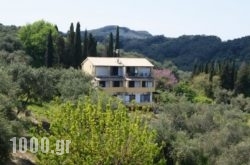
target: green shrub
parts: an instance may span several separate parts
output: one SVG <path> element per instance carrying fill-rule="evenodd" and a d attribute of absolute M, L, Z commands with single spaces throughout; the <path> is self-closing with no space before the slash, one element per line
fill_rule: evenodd
<path fill-rule="evenodd" d="M 50 134 L 45 134 L 51 141 L 51 142 L 56 139 L 66 139 L 71 140 L 69 154 L 65 154 L 61 156 L 57 156 L 56 154 L 42 154 L 41 152 L 38 154 L 39 164 L 80 164 L 78 165 L 87 164 L 142 164 L 140 165 L 149 164 L 153 164 L 154 158 L 159 154 L 159 148 L 155 140 L 156 135 L 154 131 L 149 129 L 147 124 L 142 122 L 139 116 L 134 115 L 132 116 L 129 115 L 126 108 L 120 103 L 117 104 L 117 109 L 112 109 L 112 104 L 117 101 L 112 99 L 107 102 L 105 107 L 103 107 L 103 103 L 102 96 L 99 95 L 97 100 L 94 100 L 89 97 L 85 97 L 84 100 L 81 100 L 75 105 L 68 103 L 58 106 L 58 110 L 52 114 L 51 113 L 53 120 L 51 121 Z M 44 136 L 44 134 L 39 134 L 40 135 Z"/>

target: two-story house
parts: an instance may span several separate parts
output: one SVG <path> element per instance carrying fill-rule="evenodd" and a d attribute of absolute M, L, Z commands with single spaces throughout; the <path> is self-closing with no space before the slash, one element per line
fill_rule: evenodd
<path fill-rule="evenodd" d="M 152 74 L 153 70 L 153 66 L 147 59 L 143 58 L 133 58 L 111 57 L 87 57 L 82 63 L 82 70 L 89 75 L 93 76 L 93 81 L 95 85 L 100 87 L 106 92 L 110 94 L 118 97 L 122 99 L 126 103 L 134 100 L 138 103 L 148 102 L 152 102 L 152 93 L 155 89 L 155 83 Z"/>

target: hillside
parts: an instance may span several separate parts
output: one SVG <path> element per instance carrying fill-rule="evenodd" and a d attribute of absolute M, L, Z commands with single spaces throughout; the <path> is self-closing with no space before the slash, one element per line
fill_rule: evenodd
<path fill-rule="evenodd" d="M 126 27 L 119 27 L 119 32 L 120 38 L 125 39 L 144 39 L 152 37 L 152 36 L 149 32 L 145 31 L 138 31 L 132 30 Z M 112 32 L 114 36 L 116 32 L 116 26 L 114 25 L 111 25 L 100 28 L 91 30 L 88 31 L 91 33 L 100 41 L 104 41 L 111 32 Z M 83 37 L 83 33 L 82 31 L 82 35 Z"/>
<path fill-rule="evenodd" d="M 183 70 L 192 70 L 194 62 L 199 62 L 204 63 L 211 60 L 215 60 L 229 58 L 234 59 L 239 62 L 244 61 L 250 61 L 250 36 L 248 36 L 232 40 L 226 41 L 222 41 L 219 37 L 215 36 L 197 35 L 187 35 L 181 36 L 177 38 L 169 38 L 162 35 L 154 36 L 146 31 L 138 31 L 132 30 L 126 27 L 119 27 L 120 41 L 120 48 L 127 52 L 136 52 L 144 55 L 149 58 L 150 58 L 159 62 L 163 62 L 166 60 L 170 60 L 179 68 Z M 19 27 L 11 26 L 5 26 L 0 23 L 0 50 L 6 50 L 12 52 L 16 50 L 22 49 L 22 45 L 18 39 L 16 33 Z M 88 30 L 88 32 L 93 34 L 93 35 L 97 41 L 106 45 L 108 42 L 108 35 L 112 32 L 114 36 L 116 32 L 116 26 L 110 25 L 98 29 Z M 81 33 L 83 38 L 84 30 Z M 102 51 L 106 52 L 104 47 Z"/>
<path fill-rule="evenodd" d="M 163 36 L 156 36 L 142 40 L 143 39 L 123 40 L 122 43 L 122 48 L 126 51 L 133 51 L 144 54 L 146 56 L 158 61 L 170 60 L 174 62 L 180 69 L 187 70 L 191 70 L 193 65 L 195 61 L 200 62 L 206 62 L 211 60 L 215 60 L 227 58 L 236 59 L 234 60 L 241 61 L 250 60 L 250 37 L 245 37 L 224 42 L 221 41 L 221 39 L 215 36 L 207 36 L 195 35 L 193 36 L 183 36 L 176 38 L 167 38 Z"/>
<path fill-rule="evenodd" d="M 111 75 L 107 86 L 95 86 L 108 79 L 104 77 L 96 81 L 96 85 L 93 84 L 93 78 L 81 70 L 77 62 L 81 62 L 85 59 L 78 58 L 82 49 L 87 51 L 84 57 L 99 56 L 102 51 L 105 57 L 107 40 L 97 42 L 91 34 L 84 43 L 80 40 L 81 36 L 79 23 L 75 32 L 73 27 L 66 37 L 57 31 L 53 24 L 47 23 L 42 20 L 23 27 L 8 26 L 0 25 L 0 160 L 0 165 L 28 165 L 51 164 L 55 165 L 68 164 L 80 165 L 101 164 L 133 164 L 184 165 L 188 164 L 197 165 L 219 165 L 223 164 L 242 165 L 250 164 L 250 63 L 244 63 L 238 67 L 233 60 L 214 61 L 197 65 L 192 73 L 179 70 L 169 61 L 164 62 L 165 59 L 173 60 L 182 69 L 190 69 L 195 61 L 205 62 L 214 59 L 232 58 L 243 61 L 249 60 L 250 44 L 248 37 L 222 42 L 217 36 L 182 36 L 178 38 L 167 38 L 163 36 L 153 36 L 145 38 L 126 38 L 122 37 L 120 42 L 123 49 L 120 53 L 121 57 L 128 56 L 150 57 L 159 61 L 153 61 L 156 67 L 152 71 L 152 76 L 141 79 L 131 77 L 130 82 L 121 82 Z M 104 92 L 109 88 L 129 88 L 133 85 L 133 90 L 123 93 L 129 96 L 130 103 L 124 102 L 114 95 L 121 95 L 115 90 L 111 93 Z M 143 91 L 149 89 L 152 93 L 152 103 Z M 146 101 L 138 105 L 135 99 L 136 94 L 141 95 L 140 101 Z M 41 59 L 40 67 L 34 64 Z M 144 52 L 144 55 L 134 52 L 130 51 Z M 128 67 L 127 71 L 135 70 Z M 52 30 L 57 36 L 53 36 Z M 155 88 L 154 92 L 150 89 Z"/>
<path fill-rule="evenodd" d="M 157 61 L 171 60 L 173 62 L 182 70 L 191 70 L 193 66 L 194 62 L 205 62 L 218 59 L 231 58 L 240 61 L 250 60 L 250 37 L 244 37 L 232 40 L 226 41 L 222 41 L 219 37 L 215 36 L 197 35 L 184 35 L 177 38 L 169 38 L 162 35 L 154 36 L 147 32 L 143 31 L 134 31 L 129 29 L 125 27 L 120 27 L 120 35 L 121 49 L 130 52 L 137 52 L 142 54 Z M 94 34 L 97 40 L 104 43 L 107 42 L 108 36 L 111 31 L 115 35 L 116 26 L 105 26 L 105 27 L 98 29 L 88 31 Z"/>

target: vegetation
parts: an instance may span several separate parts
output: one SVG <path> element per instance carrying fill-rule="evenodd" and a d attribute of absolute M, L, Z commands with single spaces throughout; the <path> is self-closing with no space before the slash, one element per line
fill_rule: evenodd
<path fill-rule="evenodd" d="M 232 41 L 222 42 L 218 38 L 210 36 L 185 36 L 175 39 L 170 39 L 160 36 L 136 39 L 128 39 L 126 45 L 123 37 L 116 37 L 124 33 L 124 29 L 117 27 L 115 42 L 111 44 L 113 54 L 115 49 L 125 48 L 119 51 L 119 57 L 144 57 L 138 51 L 147 55 L 155 66 L 154 74 L 156 82 L 155 103 L 149 108 L 145 106 L 141 107 L 142 111 L 129 111 L 127 107 L 117 99 L 103 94 L 91 85 L 91 77 L 86 75 L 79 69 L 80 63 L 88 56 L 106 56 L 108 40 L 103 43 L 97 43 L 95 36 L 86 30 L 81 37 L 79 22 L 74 30 L 73 22 L 67 34 L 62 34 L 54 24 L 43 21 L 38 21 L 22 27 L 0 25 L 0 157 L 0 164 L 4 164 L 13 157 L 12 148 L 9 139 L 13 137 L 31 136 L 40 137 L 48 137 L 53 145 L 56 139 L 71 140 L 69 152 L 62 155 L 50 154 L 43 154 L 40 149 L 36 155 L 38 164 L 136 164 L 199 165 L 203 164 L 212 165 L 231 164 L 236 165 L 249 164 L 250 140 L 250 66 L 247 62 L 249 52 L 246 46 L 248 42 L 248 37 Z M 195 60 L 192 73 L 180 70 L 184 68 L 189 69 Z M 55 145 L 50 146 L 56 151 Z M 221 57 L 231 57 L 226 60 Z M 133 52 L 127 52 L 123 50 L 130 50 Z M 154 110 L 149 112 L 148 108 Z M 171 59 L 171 62 L 164 59 Z M 243 58 L 246 62 L 242 63 Z M 136 107 L 140 107 L 133 103 Z"/>
<path fill-rule="evenodd" d="M 46 40 L 49 33 L 51 30 L 51 37 L 55 39 L 57 35 L 58 35 L 56 30 L 54 27 L 54 25 L 48 22 L 46 22 L 43 20 L 35 22 L 32 24 L 28 24 L 25 26 L 21 27 L 18 33 L 20 39 L 23 44 L 25 50 L 27 54 L 28 54 L 32 57 L 34 66 L 43 66 L 44 64 L 45 59 L 44 57 L 46 50 Z"/>
<path fill-rule="evenodd" d="M 109 42 L 107 50 L 107 56 L 109 57 L 113 57 L 114 51 L 113 45 L 114 47 L 113 39 L 113 35 L 114 34 L 110 33 L 109 38 Z"/>
<path fill-rule="evenodd" d="M 221 41 L 219 37 L 213 36 L 202 36 L 196 35 L 194 36 L 183 36 L 176 38 L 167 38 L 163 36 L 157 36 L 149 37 L 145 39 L 127 39 L 121 38 L 121 45 L 120 47 L 126 51 L 135 51 L 142 54 L 149 58 L 159 61 L 169 60 L 176 64 L 177 67 L 182 70 L 187 70 L 191 71 L 196 61 L 208 62 L 212 60 L 222 60 L 231 58 L 241 62 L 245 61 L 249 62 L 250 58 L 249 49 L 250 41 L 250 37 L 245 37 L 229 41 Z"/>
<path fill-rule="evenodd" d="M 148 128 L 147 124 L 143 123 L 139 117 L 137 116 L 130 117 L 125 107 L 125 106 L 113 99 L 103 100 L 102 94 L 94 97 L 84 97 L 84 99 L 79 101 L 76 105 L 71 103 L 59 103 L 62 105 L 57 105 L 58 109 L 51 113 L 53 120 L 51 121 L 50 134 L 41 134 L 44 136 L 49 137 L 50 141 L 57 139 L 71 139 L 69 154 L 61 156 L 54 154 L 47 154 L 39 153 L 38 157 L 40 160 L 39 164 L 91 164 L 153 164 L 155 156 L 159 153 L 159 149 L 155 140 L 156 133 Z"/>

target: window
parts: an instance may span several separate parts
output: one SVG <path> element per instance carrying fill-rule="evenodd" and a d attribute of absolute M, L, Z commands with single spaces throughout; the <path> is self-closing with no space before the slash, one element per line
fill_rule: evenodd
<path fill-rule="evenodd" d="M 121 85 L 120 81 L 113 81 L 113 87 L 120 87 L 121 86 L 120 83 Z"/>
<path fill-rule="evenodd" d="M 139 81 L 135 81 L 135 87 L 141 87 L 141 82 Z"/>
<path fill-rule="evenodd" d="M 126 74 L 129 76 L 137 76 L 138 72 L 138 70 L 134 67 L 127 67 L 126 70 Z"/>
<path fill-rule="evenodd" d="M 141 94 L 140 99 L 141 102 L 150 102 L 150 93 L 146 93 L 148 94 Z"/>
<path fill-rule="evenodd" d="M 129 95 L 129 102 L 133 101 L 134 99 L 135 101 L 135 96 L 136 95 L 133 94 Z"/>
<path fill-rule="evenodd" d="M 153 87 L 153 82 L 149 81 L 147 83 L 147 87 Z"/>
<path fill-rule="evenodd" d="M 135 87 L 135 81 L 129 81 L 129 87 Z"/>
<path fill-rule="evenodd" d="M 153 83 L 150 81 L 142 81 L 142 87 L 149 87 L 147 88 L 153 87 Z"/>
<path fill-rule="evenodd" d="M 118 67 L 111 67 L 111 76 L 118 76 Z"/>
<path fill-rule="evenodd" d="M 138 76 L 143 77 L 148 77 L 150 74 L 150 68 L 148 67 L 139 67 L 138 70 Z"/>
<path fill-rule="evenodd" d="M 99 81 L 99 86 L 102 87 L 106 87 L 106 82 L 104 81 Z"/>

